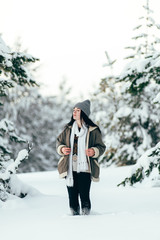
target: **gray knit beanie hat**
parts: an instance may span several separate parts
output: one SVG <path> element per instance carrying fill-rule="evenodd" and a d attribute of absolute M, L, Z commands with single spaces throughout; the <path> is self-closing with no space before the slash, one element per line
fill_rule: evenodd
<path fill-rule="evenodd" d="M 74 107 L 75 109 L 76 107 L 79 108 L 89 117 L 90 113 L 90 102 L 88 99 L 82 102 L 78 102 Z"/>

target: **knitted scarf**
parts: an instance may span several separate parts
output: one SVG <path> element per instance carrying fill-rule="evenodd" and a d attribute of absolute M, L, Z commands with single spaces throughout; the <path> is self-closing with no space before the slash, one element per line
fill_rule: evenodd
<path fill-rule="evenodd" d="M 69 167 L 67 176 L 66 180 L 67 182 L 67 186 L 73 186 L 73 180 L 72 165 L 73 151 L 74 137 L 75 133 L 78 138 L 78 143 L 77 160 L 77 172 L 86 172 L 88 169 L 88 167 L 86 155 L 85 151 L 86 147 L 86 137 L 88 130 L 88 129 L 83 123 L 81 128 L 79 132 L 78 126 L 76 121 L 74 121 L 72 128 L 70 139 L 71 151 L 69 157 Z"/>

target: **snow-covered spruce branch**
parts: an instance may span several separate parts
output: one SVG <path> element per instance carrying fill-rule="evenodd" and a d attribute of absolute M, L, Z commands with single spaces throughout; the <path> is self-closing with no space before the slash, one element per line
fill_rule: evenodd
<path fill-rule="evenodd" d="M 28 158 L 29 154 L 29 153 L 31 150 L 31 146 L 28 145 L 28 149 L 24 149 L 19 152 L 17 157 L 15 161 L 10 164 L 6 169 L 5 172 L 1 173 L 0 174 L 0 180 L 4 180 L 3 181 L 10 179 L 10 175 L 13 174 L 15 174 L 17 169 L 18 169 L 19 166 L 22 161 Z"/>
<path fill-rule="evenodd" d="M 131 176 L 126 178 L 119 184 L 117 185 L 119 186 L 121 185 L 126 186 L 127 184 L 132 185 L 138 182 L 142 182 L 145 178 L 150 176 L 153 170 L 157 168 L 156 176 L 155 174 L 152 179 L 153 180 L 157 180 L 155 179 L 160 178 L 160 141 L 156 146 L 152 148 L 147 151 L 139 158 L 137 162 L 134 166 L 132 170 Z"/>

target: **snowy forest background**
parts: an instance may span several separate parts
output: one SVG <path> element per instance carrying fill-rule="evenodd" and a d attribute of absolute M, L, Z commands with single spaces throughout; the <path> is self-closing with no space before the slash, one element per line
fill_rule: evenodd
<path fill-rule="evenodd" d="M 133 45 L 125 47 L 129 53 L 124 59 L 126 65 L 119 76 L 114 74 L 114 63 L 118 60 L 112 60 L 106 50 L 106 68 L 110 68 L 110 74 L 99 81 L 99 88 L 93 92 L 89 93 L 88 97 L 91 101 L 92 112 L 91 119 L 100 126 L 106 146 L 106 152 L 100 160 L 101 167 L 133 165 L 133 171 L 131 176 L 127 176 L 121 184 L 126 185 L 127 183 L 132 184 L 141 181 L 147 177 L 157 184 L 160 180 L 160 100 L 160 40 L 159 36 L 160 30 L 160 24 L 155 22 L 154 17 L 154 13 L 149 6 L 149 1 L 145 1 L 147 5 L 143 6 L 144 14 L 139 19 L 139 25 L 133 29 Z M 59 90 L 59 95 L 51 96 L 45 96 L 40 93 L 40 86 L 36 79 L 40 65 L 39 60 L 28 54 L 19 43 L 11 48 L 3 40 L 3 35 L 0 39 L 0 155 L 0 199 L 4 201 L 7 199 L 7 193 L 14 193 L 12 188 L 13 184 L 13 176 L 15 177 L 16 172 L 22 173 L 40 171 L 49 171 L 56 168 L 59 157 L 56 152 L 56 137 L 62 130 L 64 126 L 70 119 L 75 101 L 70 96 L 71 89 L 67 87 L 67 83 L 65 80 L 60 83 Z M 18 194 L 21 197 L 25 196 L 25 191 Z"/>

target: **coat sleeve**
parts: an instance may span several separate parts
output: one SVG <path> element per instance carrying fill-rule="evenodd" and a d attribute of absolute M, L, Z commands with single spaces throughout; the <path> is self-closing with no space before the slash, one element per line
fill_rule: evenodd
<path fill-rule="evenodd" d="M 102 136 L 100 131 L 98 128 L 94 130 L 92 134 L 93 139 L 92 140 L 92 144 L 91 148 L 93 148 L 95 152 L 95 155 L 91 158 L 99 158 L 104 152 L 106 148 L 106 147 L 102 140 Z"/>
<path fill-rule="evenodd" d="M 65 129 L 64 129 L 61 134 L 57 137 L 56 146 L 57 153 L 62 156 L 64 155 L 61 150 L 63 147 L 66 147 L 66 144 L 65 139 L 66 133 Z"/>

